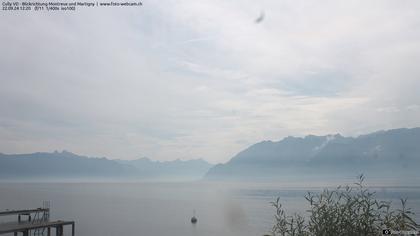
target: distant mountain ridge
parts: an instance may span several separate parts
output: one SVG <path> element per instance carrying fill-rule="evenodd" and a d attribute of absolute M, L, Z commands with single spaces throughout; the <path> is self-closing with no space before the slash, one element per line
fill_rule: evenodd
<path fill-rule="evenodd" d="M 185 160 L 186 161 L 177 159 L 177 160 L 161 162 L 162 161 L 153 161 L 150 159 L 145 157 L 135 160 L 117 160 L 117 162 L 126 165 L 132 166 L 138 170 L 143 176 L 147 176 L 148 178 L 159 179 L 176 179 L 180 180 L 191 179 L 201 179 L 205 174 L 213 165 L 201 159 Z"/>
<path fill-rule="evenodd" d="M 186 161 L 154 162 L 150 160 L 140 159 L 131 161 L 111 160 L 103 157 L 101 158 L 81 156 L 67 151 L 60 152 L 56 151 L 51 153 L 42 152 L 27 154 L 4 154 L 0 153 L 0 180 L 10 180 L 29 179 L 33 180 L 44 179 L 85 179 L 89 180 L 98 179 L 109 179 L 113 180 L 122 179 L 136 179 L 143 180 L 160 179 L 171 180 L 175 178 L 180 180 L 187 179 L 200 179 L 212 165 L 202 160 Z M 177 168 L 176 172 L 172 168 Z"/>
<path fill-rule="evenodd" d="M 198 180 L 204 176 L 204 180 L 243 180 L 276 179 L 284 177 L 311 177 L 325 176 L 332 177 L 346 175 L 354 176 L 361 173 L 366 173 L 370 176 L 383 177 L 420 178 L 420 128 L 403 128 L 376 132 L 356 137 L 344 137 L 339 134 L 320 136 L 310 135 L 303 137 L 288 137 L 278 142 L 266 141 L 255 144 L 240 152 L 225 164 L 212 165 L 201 159 L 184 161 L 178 160 L 164 162 L 154 161 L 147 158 L 142 158 L 135 160 L 110 160 L 104 157 L 100 158 L 81 156 L 67 151 L 47 153 L 43 152 L 27 154 L 0 154 L 0 180 L 27 179 L 31 180 L 52 178 L 57 179 L 112 179 L 167 180 Z"/>
<path fill-rule="evenodd" d="M 288 176 L 310 176 L 350 174 L 367 173 L 377 176 L 387 176 L 391 175 L 408 177 L 413 176 L 419 176 L 420 158 L 420 127 L 411 129 L 398 129 L 376 132 L 356 137 L 344 137 L 339 134 L 321 136 L 309 135 L 303 138 L 289 137 L 277 142 L 265 141 L 255 144 L 240 152 L 225 164 L 219 164 L 210 169 L 204 179 L 247 179 L 274 178 Z"/>

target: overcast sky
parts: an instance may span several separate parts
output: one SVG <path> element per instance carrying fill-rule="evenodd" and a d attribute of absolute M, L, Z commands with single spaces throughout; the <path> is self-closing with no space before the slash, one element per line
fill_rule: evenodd
<path fill-rule="evenodd" d="M 180 0 L 144 1 L 142 7 L 125 9 L 80 9 L 75 12 L 0 12 L 0 153 L 24 153 L 40 151 L 68 150 L 78 154 L 125 159 L 133 159 L 145 156 L 157 160 L 190 159 L 203 158 L 213 163 L 224 162 L 249 145 L 264 140 L 279 140 L 287 136 L 322 135 L 333 133 L 355 136 L 383 129 L 420 126 L 420 0 L 337 1 L 277 0 L 269 1 Z M 263 10 L 266 18 L 259 24 L 253 23 Z"/>

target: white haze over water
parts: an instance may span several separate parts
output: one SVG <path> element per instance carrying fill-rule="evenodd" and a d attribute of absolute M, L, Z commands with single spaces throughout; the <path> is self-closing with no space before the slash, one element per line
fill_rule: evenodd
<path fill-rule="evenodd" d="M 218 235 L 223 236 L 260 236 L 269 231 L 273 224 L 274 209 L 269 203 L 279 196 L 286 210 L 290 214 L 297 212 L 305 215 L 308 205 L 304 200 L 304 196 L 308 190 L 313 191 L 320 191 L 322 187 L 304 187 L 282 186 L 277 184 L 257 183 L 225 184 L 196 182 L 198 183 L 60 183 L 14 184 L 0 183 L 0 210 L 6 209 L 13 209 L 32 208 L 41 206 L 43 200 L 51 200 L 51 219 L 76 220 L 76 235 L 104 236 L 125 235 L 148 235 L 152 236 L 169 235 L 200 236 Z M 397 204 L 400 197 L 408 197 L 408 206 L 417 214 L 416 219 L 420 220 L 420 189 L 416 187 L 397 188 L 393 187 L 374 188 L 379 199 L 390 200 Z M 198 224 L 194 226 L 189 222 L 195 208 L 198 219 Z"/>
<path fill-rule="evenodd" d="M 203 158 L 212 163 L 224 162 L 249 145 L 264 140 L 276 140 L 290 135 L 329 134 L 357 135 L 383 129 L 420 126 L 420 79 L 420 14 L 420 2 L 416 0 L 331 1 L 277 0 L 252 1 L 190 0 L 173 0 L 151 1 L 145 0 L 142 7 L 121 9 L 82 8 L 75 12 L 58 13 L 30 12 L 3 12 L 0 16 L 0 153 L 25 153 L 41 151 L 67 150 L 83 155 L 125 159 L 132 159 L 145 156 L 160 160 Z M 253 23 L 263 10 L 266 18 L 259 24 Z"/>

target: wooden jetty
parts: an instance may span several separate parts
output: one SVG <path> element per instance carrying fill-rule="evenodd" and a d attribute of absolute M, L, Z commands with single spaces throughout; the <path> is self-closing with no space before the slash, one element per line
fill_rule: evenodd
<path fill-rule="evenodd" d="M 55 236 L 63 236 L 64 230 L 64 226 L 69 225 L 71 226 L 71 232 L 72 236 L 76 235 L 75 234 L 75 225 L 74 221 L 61 221 L 63 220 L 50 221 L 49 216 L 50 208 L 35 208 L 37 209 L 15 210 L 9 210 L 0 212 L 0 216 L 11 216 L 15 215 L 18 216 L 17 221 L 13 222 L 0 223 L 0 234 L 8 234 L 12 233 L 16 236 L 20 233 L 24 236 L 39 235 L 44 235 L 51 236 L 51 228 L 55 228 Z"/>

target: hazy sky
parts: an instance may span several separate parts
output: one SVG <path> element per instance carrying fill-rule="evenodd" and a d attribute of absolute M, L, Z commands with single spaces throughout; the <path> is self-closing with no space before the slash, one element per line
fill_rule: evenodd
<path fill-rule="evenodd" d="M 277 140 L 290 135 L 341 133 L 354 136 L 382 129 L 420 126 L 420 0 L 337 1 L 279 0 L 268 1 L 184 0 L 145 0 L 140 8 L 118 9 L 80 9 L 75 12 L 0 12 L 0 153 L 23 153 L 39 151 L 68 150 L 82 155 L 129 159 L 146 156 L 157 160 L 188 159 L 203 158 L 214 163 L 226 161 L 239 151 L 254 143 L 264 140 Z M 266 18 L 259 24 L 253 23 L 262 10 Z"/>

